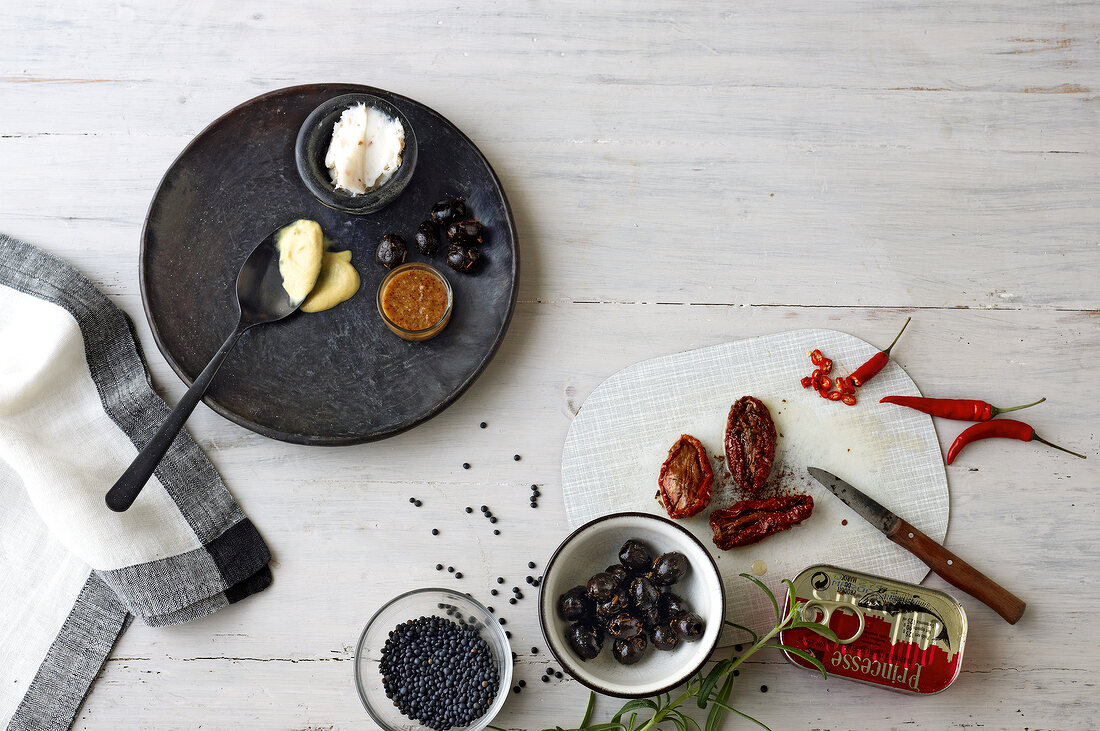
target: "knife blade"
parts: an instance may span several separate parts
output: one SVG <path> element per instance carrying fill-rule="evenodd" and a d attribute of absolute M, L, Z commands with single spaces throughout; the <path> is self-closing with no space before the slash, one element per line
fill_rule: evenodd
<path fill-rule="evenodd" d="M 944 580 L 987 605 L 1008 622 L 1014 625 L 1021 618 L 1026 608 L 1025 603 L 922 532 L 869 496 L 830 472 L 814 467 L 808 467 L 809 474 L 860 516 L 880 531 L 893 542 L 919 558 Z"/>

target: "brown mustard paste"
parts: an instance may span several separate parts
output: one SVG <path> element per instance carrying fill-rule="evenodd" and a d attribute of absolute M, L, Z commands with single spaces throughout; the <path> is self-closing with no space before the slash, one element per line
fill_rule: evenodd
<path fill-rule="evenodd" d="M 448 299 L 446 287 L 437 276 L 427 271 L 412 269 L 399 273 L 390 281 L 382 295 L 381 302 L 383 311 L 390 320 L 399 327 L 410 331 L 419 331 L 426 330 L 439 323 L 447 311 Z"/>

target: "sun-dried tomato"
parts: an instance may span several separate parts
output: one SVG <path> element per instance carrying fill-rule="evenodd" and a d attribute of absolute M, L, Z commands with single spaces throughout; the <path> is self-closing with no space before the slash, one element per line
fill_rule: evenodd
<path fill-rule="evenodd" d="M 768 408 L 759 400 L 746 395 L 733 404 L 729 413 L 724 443 L 727 466 L 739 486 L 746 492 L 757 493 L 764 485 L 770 472 L 774 458 L 776 443 L 776 429 Z"/>
<path fill-rule="evenodd" d="M 770 498 L 766 500 L 747 500 L 739 502 L 728 508 L 714 511 L 710 515 L 710 523 L 713 533 L 713 540 L 717 547 L 723 550 L 755 543 L 770 535 L 786 530 L 810 517 L 815 504 L 810 495 L 789 495 Z"/>
<path fill-rule="evenodd" d="M 713 482 L 713 472 L 704 447 L 694 436 L 683 434 L 670 449 L 666 460 L 661 467 L 658 482 L 659 488 L 658 497 L 671 518 L 683 518 L 697 514 L 709 504 Z"/>

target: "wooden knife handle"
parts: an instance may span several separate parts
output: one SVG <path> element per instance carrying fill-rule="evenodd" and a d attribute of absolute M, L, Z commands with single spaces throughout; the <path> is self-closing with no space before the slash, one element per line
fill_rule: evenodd
<path fill-rule="evenodd" d="M 1024 602 L 904 520 L 899 519 L 896 526 L 886 535 L 894 542 L 920 558 L 937 574 L 949 583 L 977 599 L 992 609 L 1009 623 L 1014 625 L 1022 616 L 1027 606 Z"/>

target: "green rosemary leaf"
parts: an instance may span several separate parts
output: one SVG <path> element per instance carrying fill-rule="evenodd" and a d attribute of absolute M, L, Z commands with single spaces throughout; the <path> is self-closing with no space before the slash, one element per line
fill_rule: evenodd
<path fill-rule="evenodd" d="M 592 726 L 587 726 L 583 727 L 583 731 L 625 731 L 626 727 L 621 723 L 608 722 L 608 723 L 599 724 Z"/>
<path fill-rule="evenodd" d="M 803 628 L 808 629 L 824 636 L 834 642 L 839 641 L 836 633 L 827 626 L 817 622 L 795 621 L 790 624 L 788 628 Z"/>
<path fill-rule="evenodd" d="M 732 622 L 728 620 L 724 620 L 724 624 L 748 633 L 752 638 L 753 645 L 759 641 L 759 635 L 751 629 L 742 625 Z"/>
<path fill-rule="evenodd" d="M 582 729 L 588 726 L 594 708 L 596 697 L 594 692 L 590 691 L 589 699 L 585 713 L 580 725 Z"/>
<path fill-rule="evenodd" d="M 799 607 L 794 586 L 792 581 L 788 579 L 782 579 L 783 583 L 787 586 L 788 616 L 794 614 L 797 618 L 802 616 L 800 611 L 796 611 Z"/>
<path fill-rule="evenodd" d="M 782 623 L 784 618 L 779 607 L 778 601 L 772 592 L 765 584 L 755 577 L 747 573 L 738 574 L 751 581 L 759 587 L 768 597 L 774 609 L 776 618 L 776 625 Z"/>
<path fill-rule="evenodd" d="M 696 700 L 699 708 L 705 708 L 714 688 L 725 674 L 729 666 L 733 664 L 731 659 L 725 659 L 718 662 L 712 669 L 703 682 L 696 694 Z"/>
<path fill-rule="evenodd" d="M 734 676 L 728 675 L 719 691 L 708 714 L 705 726 L 705 731 L 717 731 L 719 725 L 724 714 L 723 707 L 732 691 Z"/>
<path fill-rule="evenodd" d="M 767 731 L 771 731 L 771 729 L 763 723 L 756 719 L 734 708 L 723 703 L 716 703 L 716 706 L 721 706 L 724 710 L 732 712 L 756 724 Z"/>
<path fill-rule="evenodd" d="M 624 715 L 641 708 L 647 708 L 655 712 L 659 710 L 657 703 L 649 699 L 641 698 L 629 701 L 620 708 L 620 709 L 612 718 L 612 723 L 619 723 Z"/>
<path fill-rule="evenodd" d="M 778 644 L 770 647 L 793 654 L 809 662 L 821 672 L 823 677 L 827 678 L 827 672 L 820 660 L 811 654 L 803 650 L 786 645 Z"/>
<path fill-rule="evenodd" d="M 629 720 L 628 728 L 633 729 L 636 727 L 637 713 L 632 713 Z"/>

